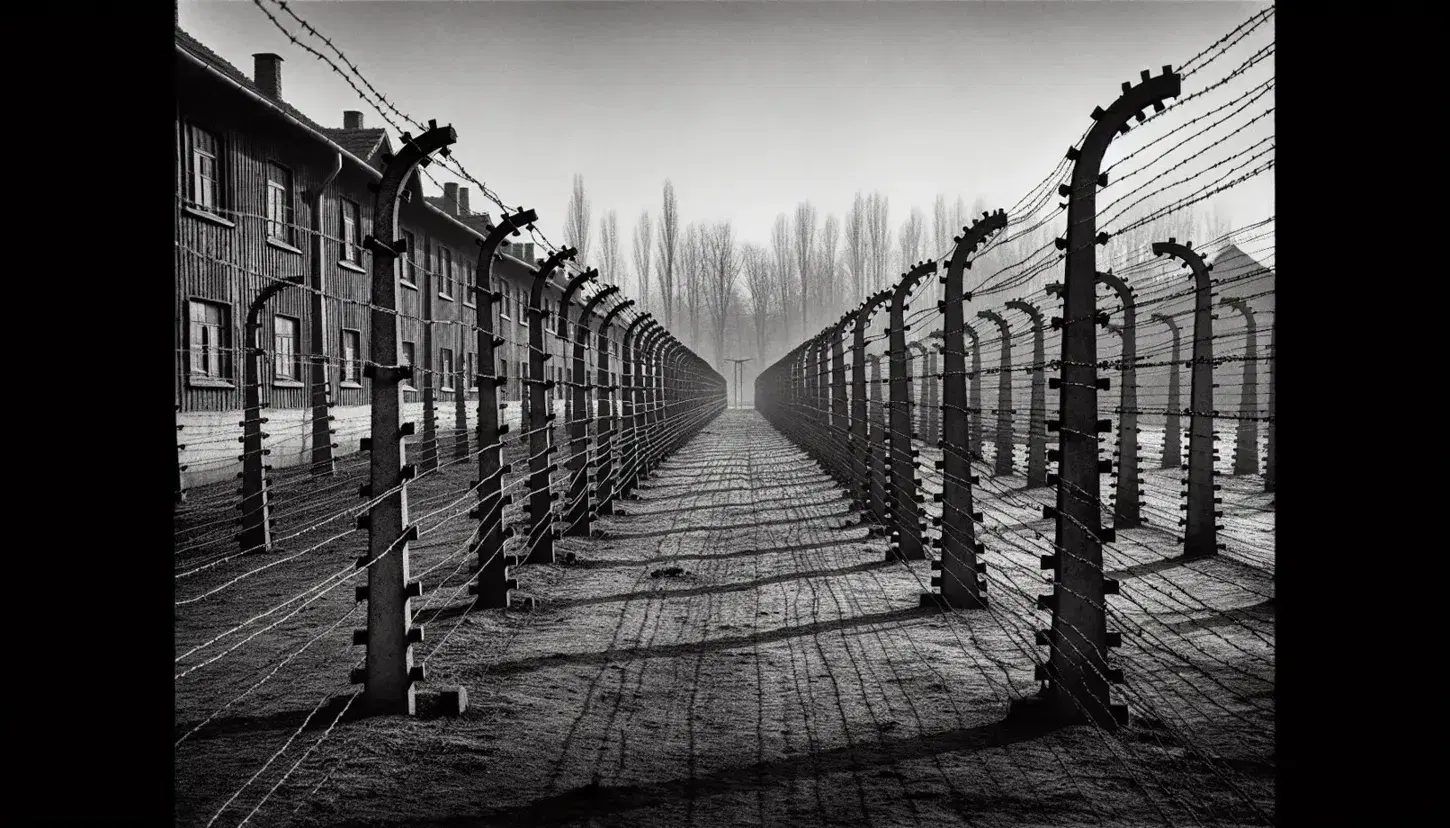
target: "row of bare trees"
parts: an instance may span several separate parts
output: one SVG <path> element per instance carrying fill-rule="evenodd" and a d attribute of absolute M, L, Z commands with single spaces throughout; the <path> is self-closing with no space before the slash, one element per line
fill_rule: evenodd
<path fill-rule="evenodd" d="M 723 371 L 725 357 L 754 357 L 757 367 L 767 365 L 803 336 L 826 325 L 873 292 L 887 287 L 916 262 L 948 254 L 954 236 L 987 206 L 978 197 L 968 211 L 963 197 L 936 196 L 929 228 L 925 212 L 911 206 L 901 224 L 893 228 L 889 201 L 882 192 L 857 193 L 843 220 L 832 214 L 821 218 L 815 205 L 805 200 L 775 218 L 767 245 L 739 240 L 731 220 L 682 223 L 673 183 L 665 180 L 659 212 L 642 211 L 634 225 L 631 262 L 622 259 L 615 211 L 604 214 L 599 225 L 600 250 L 594 259 L 606 281 L 619 284 L 645 310 L 653 313 L 688 345 Z M 565 242 L 579 250 L 579 261 L 590 261 L 591 214 L 581 177 L 576 175 L 566 220 Z M 1001 243 L 1019 261 L 1053 245 L 1054 227 L 1021 230 Z M 1202 217 L 1184 213 L 1177 217 L 1186 238 L 1201 234 L 1205 242 L 1227 228 L 1222 216 Z M 1147 242 L 1134 246 L 1148 251 Z"/>
<path fill-rule="evenodd" d="M 933 239 L 926 238 L 925 217 L 919 209 L 911 210 L 904 224 L 893 234 L 888 200 L 882 193 L 858 194 L 844 220 L 833 214 L 822 218 L 810 200 L 797 203 L 793 215 L 782 212 L 775 220 L 768 246 L 739 242 L 731 221 L 682 223 L 673 182 L 666 180 L 659 212 L 642 211 L 634 224 L 631 262 L 621 259 L 616 214 L 611 210 L 600 221 L 598 233 L 602 248 L 595 259 L 606 280 L 622 284 L 643 309 L 654 313 L 698 352 L 715 358 L 717 365 L 737 350 L 766 364 L 798 337 L 825 324 L 893 280 L 896 273 L 926 255 L 941 255 L 966 217 L 961 198 L 950 212 L 944 195 L 938 197 Z M 591 210 L 581 176 L 576 175 L 566 216 L 565 243 L 579 250 L 578 260 L 590 262 Z M 632 269 L 634 282 L 626 285 L 626 269 Z"/>

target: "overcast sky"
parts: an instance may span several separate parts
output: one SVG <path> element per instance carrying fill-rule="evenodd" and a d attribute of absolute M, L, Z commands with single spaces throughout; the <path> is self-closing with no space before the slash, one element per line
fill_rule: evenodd
<path fill-rule="evenodd" d="M 930 216 L 936 193 L 1008 207 L 1048 173 L 1087 126 L 1094 106 L 1107 106 L 1141 69 L 1182 64 L 1268 3 L 1143 1 L 973 2 L 734 2 L 493 1 L 454 2 L 293 1 L 291 8 L 339 46 L 372 84 L 411 117 L 453 124 L 459 135 L 454 157 L 512 206 L 535 207 L 547 237 L 559 243 L 573 174 L 582 173 L 597 223 L 606 210 L 617 209 L 625 257 L 640 210 L 658 213 L 664 179 L 674 180 L 682 221 L 733 219 L 739 239 L 767 243 L 774 216 L 809 198 L 821 214 L 844 214 L 855 191 L 879 190 L 889 197 L 893 229 L 913 204 Z M 249 74 L 254 52 L 283 55 L 283 97 L 324 126 L 341 126 L 343 110 L 362 109 L 369 127 L 384 125 L 379 115 L 324 63 L 287 39 L 252 0 L 180 0 L 180 26 Z M 1225 202 L 1234 223 L 1257 220 L 1272 197 L 1272 177 L 1266 175 Z M 291 30 L 299 25 L 269 0 L 259 2 Z M 493 208 L 475 193 L 473 210 Z M 454 180 L 434 165 L 438 181 Z"/>

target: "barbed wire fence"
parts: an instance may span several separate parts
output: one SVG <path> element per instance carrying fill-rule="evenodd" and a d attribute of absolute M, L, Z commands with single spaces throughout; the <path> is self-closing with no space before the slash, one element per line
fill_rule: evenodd
<path fill-rule="evenodd" d="M 1273 765 L 1274 563 L 1272 400 L 1275 235 L 1273 213 L 1191 244 L 1187 214 L 1273 170 L 1272 7 L 1259 12 L 1181 65 L 1125 84 L 1117 101 L 1092 113 L 1092 124 L 1046 177 L 1011 207 L 979 217 L 944 251 L 762 370 L 755 384 L 758 409 L 853 494 L 864 522 L 891 539 L 889 554 L 921 584 L 923 605 L 940 606 L 951 624 L 964 624 L 962 612 L 985 614 L 1017 655 L 1004 720 L 1026 726 L 1090 725 L 1125 777 L 1168 824 L 1223 820 L 1273 824 L 1272 774 L 1249 771 Z M 1094 769 L 1067 759 L 1071 773 L 1088 777 Z"/>
<path fill-rule="evenodd" d="M 486 681 L 487 669 L 534 616 L 526 610 L 540 596 L 520 589 L 515 567 L 554 560 L 553 543 L 567 534 L 591 537 L 591 523 L 725 409 L 725 379 L 632 302 L 539 234 L 532 210 L 512 209 L 447 156 L 454 130 L 410 118 L 380 94 L 329 41 L 335 59 L 293 40 L 344 75 L 401 135 L 401 149 L 386 164 L 374 207 L 374 225 L 354 260 L 372 279 L 320 287 L 248 264 L 241 253 L 205 243 L 204 231 L 179 232 L 176 248 L 178 280 L 226 279 L 249 312 L 237 341 L 208 342 L 206 353 L 228 377 L 241 367 L 241 386 L 212 398 L 217 411 L 178 430 L 178 468 L 184 479 L 221 481 L 191 485 L 177 511 L 174 537 L 176 748 L 179 765 L 199 743 L 267 716 L 290 731 L 258 768 L 209 758 L 210 774 L 234 781 L 228 794 L 189 804 L 200 824 L 274 822 L 262 809 L 347 716 L 464 709 L 467 685 Z M 458 318 L 435 318 L 427 303 L 398 294 L 403 264 L 429 297 L 454 274 L 413 256 L 396 225 L 399 183 L 433 162 L 475 183 L 502 211 L 471 266 Z M 311 321 L 317 309 L 366 335 L 366 350 L 340 355 L 309 347 L 265 322 L 273 313 Z M 523 263 L 533 294 L 501 315 L 503 277 L 494 272 L 506 236 L 530 233 L 553 263 Z M 506 633 L 488 658 L 461 651 L 462 631 L 476 625 Z M 319 243 L 341 248 L 348 240 L 299 223 L 285 222 L 288 237 L 301 249 Z M 533 370 L 512 379 L 500 371 L 494 351 L 505 343 L 527 355 Z M 260 239 L 277 218 L 231 210 L 224 217 Z M 501 321 L 527 325 L 528 342 L 498 335 Z M 191 345 L 176 352 L 175 369 L 185 373 L 198 352 Z M 321 37 L 285 3 L 273 3 L 305 33 Z M 416 357 L 403 350 L 405 329 L 422 341 Z M 568 354 L 556 375 L 544 370 L 545 361 Z M 316 458 L 319 434 L 326 440 L 326 461 Z M 567 276 L 562 287 L 549 280 L 554 268 Z M 239 467 L 240 487 L 224 481 Z M 416 688 L 434 689 L 419 703 Z"/>
<path fill-rule="evenodd" d="M 755 390 L 761 411 L 852 491 L 922 586 L 925 602 L 988 612 L 1020 655 L 1023 674 L 1006 688 L 1015 700 L 1071 679 L 1057 660 L 1122 698 L 1128 716 L 1102 692 L 1063 693 L 1056 718 L 1089 723 L 1129 780 L 1168 822 L 1220 819 L 1272 822 L 1273 791 L 1226 756 L 1259 760 L 1272 749 L 1274 628 L 1258 614 L 1233 609 L 1246 599 L 1273 606 L 1272 413 L 1273 216 L 1189 248 L 1212 268 L 1210 328 L 1197 331 L 1203 293 L 1177 261 L 1152 256 L 1154 243 L 1186 243 L 1175 217 L 1273 169 L 1272 76 L 1273 43 L 1257 46 L 1271 7 L 1163 76 L 1185 85 L 1161 111 L 1145 117 L 1091 186 L 1113 197 L 1091 217 L 1112 235 L 1089 234 L 1123 293 L 1088 271 L 1093 313 L 1060 311 L 1058 295 L 1083 291 L 1081 274 L 1057 266 L 1082 248 L 1071 204 L 1084 187 L 1065 183 L 1070 228 L 1061 243 L 1039 237 L 1059 220 L 1052 188 L 1075 164 L 1065 159 L 964 253 L 946 250 L 908 284 L 893 315 L 890 296 L 842 320 L 761 374 Z M 357 388 L 341 388 L 340 367 L 325 351 L 268 346 L 260 323 L 216 354 L 249 372 L 214 428 L 177 436 L 183 472 L 241 469 L 242 492 L 221 483 L 194 488 L 178 514 L 176 565 L 178 751 L 258 715 L 280 716 L 292 730 L 260 766 L 217 766 L 240 785 L 211 805 L 205 824 L 253 820 L 346 716 L 368 709 L 368 670 L 376 633 L 344 627 L 376 612 L 374 574 L 391 565 L 392 631 L 406 653 L 400 686 L 479 681 L 535 616 L 510 610 L 511 568 L 611 506 L 724 408 L 724 380 L 620 295 L 609 295 L 527 218 L 452 159 L 421 150 L 437 126 L 408 117 L 285 1 L 253 1 L 294 43 L 338 72 L 424 158 L 472 183 L 537 243 L 579 295 L 554 311 L 530 301 L 528 325 L 543 338 L 521 347 L 537 365 L 567 353 L 567 379 L 504 377 L 480 343 L 474 372 L 462 365 L 467 341 L 497 342 L 492 250 L 474 267 L 476 319 L 434 319 L 405 303 L 301 284 L 244 265 L 193 239 L 177 241 L 178 272 L 200 265 L 238 280 L 246 295 L 307 317 L 310 302 L 373 318 L 369 331 L 415 325 L 433 338 L 416 366 L 395 353 L 357 359 Z M 1212 555 L 1182 555 L 1185 499 L 1173 486 L 1207 468 L 1211 482 Z M 959 285 L 964 322 L 947 326 L 948 309 L 923 300 L 955 263 L 978 274 Z M 1066 434 L 1092 441 L 1098 487 L 1064 479 Z M 396 393 L 390 433 L 340 409 Z M 300 402 L 317 389 L 276 384 L 315 365 L 332 368 L 322 407 Z M 491 653 L 433 659 L 478 637 L 457 634 L 475 624 L 499 635 Z M 1095 398 L 1087 408 L 1053 402 L 1086 369 Z M 1095 359 L 1063 358 L 1065 332 L 1093 331 Z M 384 233 L 360 258 L 367 271 L 402 253 Z M 219 610 L 244 591 L 271 600 L 243 620 Z M 1072 600 L 1089 606 L 1103 629 L 1087 629 L 1061 611 Z M 324 432 L 337 458 L 319 475 L 311 450 Z M 1097 594 L 1079 593 L 1063 562 L 1093 574 Z M 1211 405 L 1199 405 L 1193 366 L 1207 366 Z M 454 365 L 436 362 L 437 342 L 456 342 Z M 388 480 L 376 472 L 381 448 L 397 454 Z M 1195 446 L 1193 425 L 1211 423 L 1212 447 Z M 402 506 L 388 528 L 375 517 L 390 499 Z M 514 390 L 545 402 L 498 408 Z M 1050 569 L 1059 569 L 1055 595 L 1036 595 Z M 344 240 L 295 224 L 298 239 Z M 347 759 L 344 751 L 310 789 L 315 793 Z M 1126 512 L 1124 493 L 1137 492 L 1137 526 Z M 554 412 L 563 407 L 565 442 L 555 440 Z M 503 613 L 477 614 L 503 591 Z M 228 213 L 237 222 L 266 222 L 267 216 Z M 1113 433 L 1119 460 L 1100 440 Z M 1190 117 L 1189 101 L 1213 107 Z M 430 281 L 446 275 L 416 264 Z M 1035 628 L 1046 611 L 1053 628 Z"/>

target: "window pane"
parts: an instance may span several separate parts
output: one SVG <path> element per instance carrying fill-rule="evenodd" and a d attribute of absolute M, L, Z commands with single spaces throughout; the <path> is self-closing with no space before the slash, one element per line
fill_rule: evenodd
<path fill-rule="evenodd" d="M 356 382 L 357 338 L 357 334 L 349 331 L 342 331 L 341 353 L 342 358 L 341 371 L 341 380 L 345 382 Z"/>
<path fill-rule="evenodd" d="M 215 303 L 194 300 L 189 303 L 189 316 L 190 329 L 188 333 L 190 371 L 198 376 L 224 378 L 228 375 L 226 350 L 229 333 L 226 317 L 226 306 Z"/>
<path fill-rule="evenodd" d="M 404 237 L 407 242 L 408 250 L 405 260 L 404 278 L 408 281 L 412 282 L 416 281 L 416 238 L 414 233 L 405 230 Z"/>
<path fill-rule="evenodd" d="M 360 261 L 360 253 L 358 231 L 359 206 L 354 202 L 342 200 L 340 204 L 342 219 L 341 237 L 340 242 L 341 260 L 356 263 Z"/>
<path fill-rule="evenodd" d="M 298 361 L 298 334 L 299 326 L 296 320 L 281 316 L 274 316 L 274 377 L 278 379 L 295 380 L 301 379 Z"/>

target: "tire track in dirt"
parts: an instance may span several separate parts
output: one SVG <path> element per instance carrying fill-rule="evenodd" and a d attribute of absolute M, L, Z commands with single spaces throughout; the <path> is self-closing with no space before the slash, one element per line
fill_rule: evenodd
<path fill-rule="evenodd" d="M 663 646 L 680 646 L 690 639 L 697 644 L 707 640 L 711 617 L 711 605 L 708 600 L 702 608 L 696 594 L 676 595 L 681 590 L 662 590 L 658 596 L 651 599 L 659 601 L 662 609 L 684 601 L 684 617 L 674 616 L 679 623 L 670 643 Z M 678 713 L 677 702 L 684 688 L 696 686 L 696 681 L 681 681 L 682 657 L 670 658 L 669 679 L 661 684 L 666 688 L 663 703 L 657 708 L 664 711 L 658 731 L 667 734 L 671 732 L 670 723 Z M 635 707 L 630 712 L 625 724 L 620 727 L 619 755 L 615 779 L 632 770 L 627 763 L 626 736 L 637 712 Z M 720 457 L 698 459 L 693 456 L 678 456 L 681 463 L 703 462 L 711 473 L 712 483 L 721 483 L 731 470 L 720 462 Z M 678 560 L 680 549 L 708 548 L 711 544 L 697 539 L 698 530 L 686 528 L 676 540 L 676 554 L 668 560 Z M 640 657 L 631 661 L 638 664 L 636 687 L 643 687 L 646 676 L 655 676 L 663 669 L 658 660 Z M 705 587 L 715 583 L 718 567 L 705 559 L 703 568 L 690 574 Z M 713 486 L 697 487 L 693 488 L 699 498 L 718 499 L 722 490 Z M 693 740 L 694 717 L 691 704 L 685 708 L 687 744 Z M 690 514 L 711 513 L 726 505 L 717 502 L 690 510 Z M 714 516 L 704 518 L 704 525 L 710 526 L 709 537 L 714 538 L 721 532 L 710 522 Z M 687 768 L 692 758 L 693 753 L 686 755 Z M 687 797 L 686 810 L 688 820 L 690 804 Z"/>
<path fill-rule="evenodd" d="M 665 708 L 667 722 L 674 720 L 677 714 L 685 716 L 685 738 L 684 824 L 694 824 L 699 817 L 695 784 L 702 752 L 701 739 L 708 740 L 721 712 L 732 705 L 731 697 L 713 698 L 715 689 L 722 686 L 728 688 L 733 670 L 724 670 L 725 676 L 714 674 L 734 653 L 713 654 L 701 647 L 692 652 L 681 652 L 681 657 L 671 659 L 671 681 Z M 710 628 L 731 629 L 738 625 L 720 622 L 733 617 L 734 604 L 745 599 L 733 587 L 739 578 L 730 578 L 733 569 L 744 565 L 731 555 L 710 555 L 711 551 L 732 550 L 740 542 L 733 536 L 739 527 L 721 525 L 719 515 L 711 515 L 711 531 L 707 537 L 698 541 L 698 553 L 687 557 L 704 562 L 704 592 L 689 596 L 688 614 L 684 629 L 692 629 L 698 611 L 700 617 L 698 645 L 708 641 Z M 744 480 L 749 486 L 715 490 L 717 501 L 709 508 L 713 513 L 723 509 L 730 513 L 751 504 L 737 502 L 733 496 L 738 492 L 743 498 L 754 490 L 754 481 L 747 464 Z M 715 461 L 732 472 L 741 465 L 737 447 L 730 442 Z M 681 683 L 680 674 L 687 657 L 694 657 L 689 680 Z M 689 692 L 682 711 L 676 702 L 687 687 Z M 751 616 L 751 632 L 758 630 L 757 616 Z M 753 523 L 747 525 L 753 537 L 758 533 L 759 527 Z M 707 703 L 700 702 L 703 690 Z M 708 667 L 713 675 L 705 676 Z"/>
<path fill-rule="evenodd" d="M 814 705 L 809 692 L 809 654 L 804 656 L 806 686 L 802 687 L 802 662 L 797 660 L 796 651 L 797 636 L 785 639 L 786 652 L 788 656 L 791 685 L 799 706 L 801 726 L 809 752 L 813 772 L 809 780 L 809 787 L 815 798 L 816 805 L 815 816 L 825 825 L 829 812 L 821 785 L 821 765 L 819 758 L 822 747 L 822 740 L 818 739 L 814 721 Z M 806 626 L 800 623 L 799 592 L 792 594 L 783 581 L 780 587 L 785 606 L 785 626 Z M 785 813 L 803 817 L 810 812 L 801 807 L 799 791 Z M 782 735 L 787 735 L 791 729 L 787 727 L 782 730 Z M 788 504 L 777 508 L 789 511 Z M 807 623 L 814 624 L 818 619 L 813 618 Z M 779 479 L 780 474 L 778 468 L 774 476 Z"/>
<path fill-rule="evenodd" d="M 663 591 L 658 599 L 663 603 L 684 601 L 684 618 L 678 618 L 680 625 L 672 643 L 665 646 L 676 646 L 685 643 L 686 635 L 696 630 L 697 613 L 700 608 L 693 591 L 683 595 L 678 594 L 681 590 Z M 668 690 L 662 710 L 664 714 L 661 729 L 669 733 L 669 724 L 676 713 L 675 705 L 681 691 L 686 685 L 681 683 L 679 674 L 682 665 L 679 658 L 672 658 Z M 682 557 L 688 557 L 702 561 L 702 568 L 690 573 L 706 589 L 717 581 L 718 566 L 706 556 L 699 555 L 694 551 L 702 546 L 709 547 L 696 541 L 689 544 L 690 552 L 685 555 L 675 555 L 672 560 L 677 561 Z M 722 477 L 729 472 L 728 467 L 721 467 L 718 455 L 713 461 L 706 461 L 717 476 Z M 697 625 L 703 631 L 708 631 L 710 619 L 708 604 Z M 701 497 L 719 497 L 721 489 L 698 490 Z M 641 659 L 640 680 L 647 674 L 646 668 L 653 659 Z M 700 508 L 696 512 L 711 512 L 721 507 L 721 504 L 713 504 Z M 708 636 L 702 635 L 695 643 L 702 643 Z M 718 535 L 718 531 L 711 529 L 711 537 Z M 686 544 L 677 544 L 677 550 Z"/>
<path fill-rule="evenodd" d="M 603 768 L 614 765 L 614 779 L 627 772 L 628 738 L 641 705 L 625 703 L 641 694 L 646 678 L 656 674 L 650 669 L 656 660 L 648 656 L 651 648 L 673 644 L 657 644 L 662 624 L 672 620 L 682 621 L 683 626 L 675 628 L 674 645 L 678 644 L 698 626 L 693 621 L 695 602 L 686 603 L 686 617 L 668 611 L 680 598 L 671 594 L 680 590 L 658 590 L 641 598 L 635 589 L 625 593 L 626 600 L 641 601 L 647 611 L 652 611 L 655 623 L 647 640 L 642 634 L 621 658 L 626 662 L 619 665 L 620 659 L 603 659 L 605 669 L 619 669 L 620 689 L 602 727 L 597 728 L 592 739 L 595 743 L 593 766 L 589 770 L 589 785 L 572 789 L 562 797 L 583 800 L 612 796 L 630 787 L 601 788 Z M 719 467 L 708 454 L 699 455 L 686 449 L 676 456 L 689 465 L 698 464 L 699 471 L 691 475 L 669 475 L 665 467 L 654 483 L 642 487 L 642 500 L 672 500 L 680 496 L 674 489 L 697 492 L 696 500 L 713 495 L 727 470 Z M 639 587 L 650 566 L 679 558 L 681 549 L 690 549 L 698 540 L 688 542 L 694 530 L 687 524 L 701 521 L 696 514 L 709 508 L 657 510 L 678 515 L 671 521 L 678 531 L 649 532 L 649 536 L 662 538 L 656 548 L 660 553 L 655 558 L 631 564 L 644 568 L 633 586 Z M 673 677 L 665 709 L 668 716 L 683 682 L 678 680 L 679 660 L 673 659 Z M 631 509 L 625 517 L 648 519 L 655 512 L 642 504 Z M 658 499 L 646 493 L 650 490 L 663 488 L 672 490 Z M 645 717 L 645 726 L 658 726 L 658 722 Z M 632 678 L 635 695 L 628 695 L 627 689 Z M 683 482 L 669 483 L 671 477 L 686 477 Z M 617 759 L 611 763 L 608 753 L 615 750 Z M 624 715 L 624 724 L 617 724 L 619 715 Z M 711 477 L 707 485 L 702 485 L 702 478 Z M 581 818 L 586 824 L 592 821 L 586 816 Z M 708 581 L 708 569 L 703 574 Z"/>
<path fill-rule="evenodd" d="M 765 689 L 766 681 L 760 643 L 754 634 L 759 630 L 762 590 L 754 590 L 751 617 L 751 629 L 752 637 L 751 658 L 755 666 L 756 728 L 756 745 L 755 756 L 758 770 L 756 776 L 756 810 L 758 822 L 765 826 L 768 809 L 767 805 L 768 783 L 764 769 L 766 752 L 765 730 L 766 724 Z M 755 513 L 761 508 L 761 502 L 755 482 L 758 478 L 756 470 L 756 446 L 754 441 L 748 441 L 746 459 L 747 475 L 752 482 L 749 491 L 751 513 Z M 762 565 L 760 554 L 752 555 L 752 569 L 755 579 L 760 581 Z M 761 541 L 759 524 L 752 526 L 751 549 L 759 550 Z M 787 783 L 791 800 L 796 795 L 795 779 L 789 779 Z"/>
<path fill-rule="evenodd" d="M 889 714 L 893 713 L 887 684 L 882 682 L 873 665 L 875 659 L 868 657 L 860 638 L 849 635 L 841 628 L 840 632 L 842 648 L 857 674 L 857 688 L 877 735 L 882 736 L 896 723 L 894 715 L 884 724 L 872 702 L 868 688 L 876 689 Z M 835 606 L 839 617 L 868 614 L 861 606 L 852 589 L 839 589 L 834 579 L 822 578 L 826 593 Z M 910 798 L 905 776 L 893 769 L 897 762 L 888 762 L 891 768 L 877 772 L 878 778 L 895 778 L 915 822 L 921 824 L 921 815 L 914 801 Z M 877 624 L 871 624 L 867 627 L 875 636 L 882 655 L 889 660 L 889 648 L 882 639 Z M 923 723 L 913 707 L 912 712 L 916 720 L 918 733 L 926 732 Z M 839 562 L 844 549 L 838 546 L 832 557 L 832 562 Z M 850 606 L 842 606 L 843 593 Z M 856 644 L 856 654 L 852 652 L 853 638 Z M 899 673 L 894 675 L 900 684 Z"/>
<path fill-rule="evenodd" d="M 856 654 L 849 645 L 850 637 L 842 625 L 833 624 L 845 645 L 843 650 L 854 676 L 836 671 L 830 652 L 835 648 L 817 632 L 806 639 L 788 641 L 792 664 L 792 673 L 809 741 L 826 741 L 819 736 L 825 722 L 818 722 L 810 713 L 822 712 L 830 718 L 829 704 L 816 704 L 817 695 L 811 686 L 818 677 L 831 683 L 830 695 L 821 697 L 827 699 L 833 696 L 847 750 L 863 818 L 871 820 L 871 809 L 854 755 L 858 740 L 848 714 L 846 700 L 853 688 L 861 694 L 869 717 L 879 732 L 881 724 L 864 686 L 868 683 Z M 824 490 L 838 495 L 823 502 L 802 503 L 800 495 L 776 507 L 793 515 L 788 524 L 794 527 L 784 547 L 801 584 L 790 596 L 789 605 L 797 621 L 806 617 L 800 605 L 809 590 L 810 626 L 820 623 L 822 606 L 820 583 L 825 585 L 826 595 L 835 596 L 834 577 L 843 573 L 815 565 L 806 551 L 852 542 L 853 538 L 836 538 L 823 542 L 826 533 L 838 531 L 836 526 L 824 527 L 834 513 L 821 515 L 821 507 L 839 500 L 838 491 L 825 475 L 815 470 L 806 459 L 786 446 L 790 464 L 772 470 L 776 479 L 780 479 L 783 471 L 790 474 L 791 487 L 797 491 L 823 492 L 812 484 L 825 482 Z M 817 775 L 813 779 L 818 804 L 817 817 L 827 820 L 829 813 L 824 807 L 821 781 L 817 765 Z M 835 621 L 850 618 L 836 597 L 832 597 L 837 611 Z M 771 428 L 771 441 L 784 441 Z M 843 568 L 848 571 L 862 568 L 860 564 Z M 768 442 L 754 437 L 752 443 Z M 800 681 L 803 677 L 806 683 L 802 690 Z M 802 662 L 807 668 L 802 676 Z M 818 751 L 812 749 L 813 760 Z"/>
<path fill-rule="evenodd" d="M 598 734 L 591 738 L 597 741 L 594 767 L 590 769 L 591 783 L 603 760 L 603 755 L 609 744 L 610 727 L 623 701 L 623 690 L 627 683 L 628 665 L 637 659 L 640 648 L 651 646 L 662 622 L 665 603 L 654 598 L 630 598 L 625 599 L 619 611 L 620 617 L 607 651 L 622 649 L 632 654 L 626 657 L 624 668 L 614 661 L 602 663 L 588 687 L 582 707 L 562 745 L 550 781 L 550 793 L 558 793 L 570 759 L 575 753 L 573 746 L 581 729 L 585 727 L 599 697 L 598 707 L 604 706 L 603 695 L 598 688 L 605 675 L 614 670 L 618 671 L 619 684 L 614 692 L 614 703 Z M 657 555 L 639 562 L 640 572 L 631 584 L 628 594 L 637 593 L 650 577 L 651 566 L 662 561 L 664 556 Z M 621 648 L 621 634 L 633 610 L 643 607 L 638 627 Z M 662 534 L 655 548 L 657 553 L 672 542 L 678 547 L 678 535 Z M 681 521 L 687 520 L 693 512 L 681 511 L 669 520 L 671 529 L 679 529 Z M 711 474 L 711 464 L 703 464 L 693 480 L 696 484 Z M 645 631 L 652 617 L 655 623 L 646 640 Z M 635 514 L 627 513 L 622 519 L 630 520 Z"/>
<path fill-rule="evenodd" d="M 824 547 L 823 555 L 813 556 L 793 549 L 791 554 L 798 570 L 806 574 L 805 583 L 811 591 L 813 604 L 819 606 L 821 600 L 818 581 L 835 607 L 837 618 L 851 617 L 852 613 L 842 604 L 836 579 L 828 576 L 832 569 L 839 570 L 847 544 L 854 544 L 854 538 L 836 539 L 835 546 L 824 546 L 822 532 L 809 524 L 803 524 L 805 528 L 805 545 L 820 545 Z M 866 659 L 866 671 L 872 675 L 869 682 L 862 670 L 862 662 L 852 650 L 851 639 L 845 628 L 840 628 L 841 648 L 855 673 L 855 685 L 877 737 L 884 734 L 886 730 L 871 701 L 868 684 L 875 687 L 885 699 L 885 689 Z M 815 635 L 814 640 L 822 662 L 837 691 L 837 706 L 848 748 L 855 749 L 856 744 L 839 690 L 839 685 L 819 637 Z M 895 778 L 914 821 L 919 824 L 921 816 L 914 802 L 909 797 L 904 778 L 899 772 L 884 770 L 877 772 L 877 778 Z M 855 777 L 864 815 L 869 820 L 870 813 L 865 788 L 857 771 Z M 809 477 L 827 477 L 812 465 L 805 466 Z"/>

